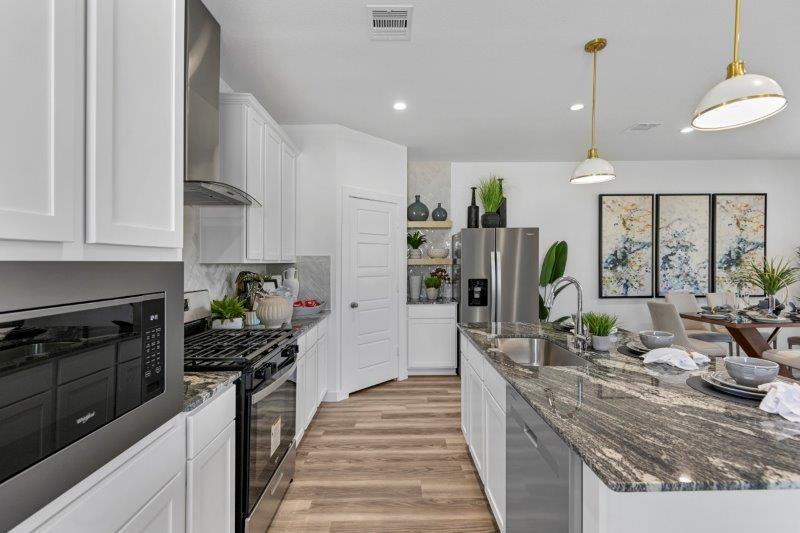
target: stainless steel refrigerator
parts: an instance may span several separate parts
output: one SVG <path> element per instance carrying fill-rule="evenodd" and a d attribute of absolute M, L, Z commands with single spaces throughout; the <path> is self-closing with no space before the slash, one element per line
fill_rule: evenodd
<path fill-rule="evenodd" d="M 453 295 L 458 301 L 458 320 L 463 323 L 476 322 L 490 323 L 497 322 L 538 322 L 539 228 L 475 228 L 462 230 L 452 237 L 453 268 Z"/>

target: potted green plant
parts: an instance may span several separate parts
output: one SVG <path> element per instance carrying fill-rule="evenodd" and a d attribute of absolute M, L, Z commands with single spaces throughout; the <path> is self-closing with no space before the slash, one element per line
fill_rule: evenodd
<path fill-rule="evenodd" d="M 241 329 L 243 325 L 243 319 L 245 316 L 245 308 L 243 303 L 239 298 L 231 297 L 224 297 L 223 299 L 212 301 L 210 306 L 212 321 L 212 328 L 217 329 Z"/>
<path fill-rule="evenodd" d="M 419 231 L 415 231 L 414 233 L 407 233 L 407 243 L 410 248 L 409 253 L 409 258 L 416 259 L 422 259 L 422 252 L 420 249 L 421 246 L 427 242 L 426 236 Z"/>
<path fill-rule="evenodd" d="M 616 324 L 617 320 L 616 316 L 603 313 L 588 312 L 583 314 L 583 322 L 591 337 L 593 349 L 597 351 L 609 351 L 611 346 L 611 334 Z"/>
<path fill-rule="evenodd" d="M 498 178 L 493 175 L 488 178 L 483 180 L 479 184 L 478 189 L 479 197 L 484 209 L 484 213 L 481 217 L 481 225 L 485 228 L 495 228 L 500 226 L 500 217 L 498 211 L 503 200 L 503 195 L 502 186 Z"/>
<path fill-rule="evenodd" d="M 439 288 L 441 287 L 442 281 L 440 277 L 434 276 L 430 276 L 425 278 L 424 283 L 426 288 L 426 292 L 428 300 L 436 300 L 438 297 Z"/>
<path fill-rule="evenodd" d="M 539 283 L 540 287 L 544 288 L 544 296 L 539 295 L 539 318 L 544 321 L 549 319 L 551 309 L 545 305 L 546 299 L 553 289 L 552 285 L 556 280 L 564 275 L 568 256 L 568 244 L 564 241 L 557 241 L 551 245 L 546 253 L 541 265 Z M 568 285 L 564 285 L 555 291 L 554 300 L 559 293 L 565 289 Z"/>
<path fill-rule="evenodd" d="M 773 258 L 759 263 L 750 263 L 745 268 L 744 279 L 751 285 L 762 289 L 768 300 L 768 308 L 770 312 L 774 312 L 777 304 L 776 297 L 780 291 L 785 290 L 788 292 L 789 287 L 800 280 L 800 268 L 793 266 L 788 262 L 780 258 Z"/>

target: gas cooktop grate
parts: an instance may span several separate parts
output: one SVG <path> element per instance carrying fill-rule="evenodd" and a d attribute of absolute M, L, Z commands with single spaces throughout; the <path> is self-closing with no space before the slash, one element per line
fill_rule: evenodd
<path fill-rule="evenodd" d="M 252 364 L 284 346 L 293 336 L 293 331 L 277 330 L 210 330 L 205 332 L 185 339 L 184 348 L 184 361 L 187 366 L 227 367 L 231 365 L 245 365 Z"/>

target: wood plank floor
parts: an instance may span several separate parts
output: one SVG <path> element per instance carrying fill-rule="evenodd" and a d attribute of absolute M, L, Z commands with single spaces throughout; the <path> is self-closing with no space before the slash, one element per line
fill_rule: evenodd
<path fill-rule="evenodd" d="M 336 403 L 323 403 L 307 431 L 298 450 L 295 476 L 269 531 L 273 533 L 294 532 L 495 532 L 496 528 L 460 430 L 460 382 L 457 376 L 413 377 L 401 382 L 392 381 L 351 395 L 347 400 Z"/>

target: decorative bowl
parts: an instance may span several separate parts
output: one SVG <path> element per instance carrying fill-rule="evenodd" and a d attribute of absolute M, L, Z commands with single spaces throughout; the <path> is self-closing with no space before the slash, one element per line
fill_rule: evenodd
<path fill-rule="evenodd" d="M 738 384 L 753 387 L 774 381 L 777 377 L 779 372 L 779 365 L 775 362 L 759 358 L 755 358 L 742 356 L 729 356 L 724 358 L 725 367 L 729 374 Z"/>
<path fill-rule="evenodd" d="M 427 253 L 430 258 L 438 259 L 445 258 L 449 255 L 449 249 L 445 247 L 439 248 L 434 247 L 430 247 L 427 251 Z"/>
<path fill-rule="evenodd" d="M 639 337 L 643 345 L 650 349 L 664 348 L 672 345 L 674 338 L 674 334 L 666 331 L 646 330 L 639 332 Z"/>

